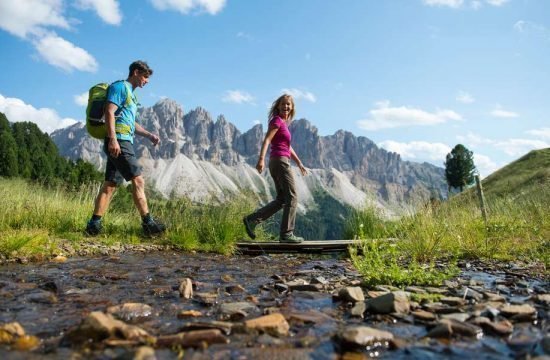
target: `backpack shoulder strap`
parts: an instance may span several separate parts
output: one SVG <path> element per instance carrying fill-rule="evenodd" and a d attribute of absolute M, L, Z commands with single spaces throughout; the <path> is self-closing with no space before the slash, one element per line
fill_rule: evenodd
<path fill-rule="evenodd" d="M 128 82 L 124 80 L 117 80 L 110 84 L 111 85 L 112 85 L 118 82 L 123 82 L 124 86 L 126 90 L 126 98 L 122 107 L 126 107 L 126 108 L 133 103 L 138 104 L 137 96 L 132 91 Z"/>

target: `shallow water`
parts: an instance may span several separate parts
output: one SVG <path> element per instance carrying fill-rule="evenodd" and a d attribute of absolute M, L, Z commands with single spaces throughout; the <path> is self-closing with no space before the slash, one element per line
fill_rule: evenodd
<path fill-rule="evenodd" d="M 398 320 L 390 316 L 368 316 L 364 319 L 349 316 L 349 305 L 333 300 L 333 296 L 327 292 L 294 291 L 286 293 L 274 290 L 274 275 L 287 279 L 309 279 L 323 275 L 334 289 L 361 279 L 347 260 L 286 255 L 249 257 L 168 252 L 132 253 L 92 258 L 73 258 L 64 263 L 9 264 L 0 267 L 0 324 L 18 321 L 28 333 L 42 339 L 42 346 L 32 352 L 18 352 L 0 345 L 0 358 L 64 358 L 81 356 L 106 359 L 132 357 L 134 349 L 122 347 L 110 347 L 99 344 L 71 347 L 59 341 L 69 330 L 75 327 L 92 311 L 104 311 L 110 306 L 129 302 L 149 304 L 153 309 L 150 315 L 131 321 L 154 336 L 173 334 L 180 331 L 184 323 L 220 320 L 219 303 L 253 301 L 250 296 L 257 298 L 257 309 L 250 312 L 244 320 L 261 316 L 271 308 L 275 308 L 287 316 L 292 313 L 315 314 L 317 320 L 310 322 L 290 321 L 290 336 L 276 337 L 236 332 L 229 334 L 230 344 L 212 345 L 205 349 L 186 349 L 183 354 L 188 359 L 214 358 L 257 359 L 334 359 L 351 350 L 342 348 L 337 336 L 347 324 L 366 325 L 391 332 L 405 343 L 394 350 L 373 347 L 352 350 L 358 355 L 387 358 L 427 359 L 438 358 L 479 358 L 492 359 L 542 354 L 540 341 L 548 331 L 545 317 L 536 324 L 524 323 L 515 326 L 514 332 L 509 338 L 517 338 L 516 344 L 504 338 L 485 335 L 480 339 L 437 340 L 424 337 L 427 332 L 425 325 L 415 323 L 410 316 Z M 217 305 L 206 306 L 196 301 L 181 298 L 177 288 L 183 278 L 192 278 L 196 292 L 217 293 Z M 504 282 L 505 274 L 467 270 L 461 276 L 477 280 L 492 290 L 499 281 Z M 176 358 L 180 353 L 171 349 L 156 349 L 156 356 L 160 359 Z M 179 319 L 177 314 L 184 310 L 198 310 L 203 316 L 196 318 Z M 229 295 L 225 290 L 230 285 L 241 285 L 246 291 Z M 529 283 L 538 286 L 549 286 L 539 281 Z M 521 292 L 511 292 L 510 296 L 523 296 Z"/>

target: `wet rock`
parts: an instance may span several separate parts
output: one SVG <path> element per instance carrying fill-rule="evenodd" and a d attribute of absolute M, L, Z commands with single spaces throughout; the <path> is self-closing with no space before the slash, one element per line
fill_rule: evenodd
<path fill-rule="evenodd" d="M 180 283 L 179 290 L 180 296 L 186 299 L 189 299 L 193 297 L 193 290 L 192 283 L 191 279 L 187 278 L 186 278 Z"/>
<path fill-rule="evenodd" d="M 338 293 L 338 297 L 344 301 L 349 301 L 355 303 L 355 302 L 364 301 L 365 299 L 364 294 L 361 288 L 359 287 L 346 287 L 341 289 Z"/>
<path fill-rule="evenodd" d="M 36 349 L 40 344 L 40 340 L 36 337 L 34 336 L 24 335 L 16 339 L 12 346 L 14 350 L 23 351 L 30 351 Z"/>
<path fill-rule="evenodd" d="M 258 344 L 270 346 L 277 345 L 283 345 L 285 342 L 281 339 L 271 336 L 267 334 L 261 334 L 255 339 Z"/>
<path fill-rule="evenodd" d="M 246 317 L 249 313 L 254 312 L 258 312 L 259 310 L 254 304 L 246 302 L 234 302 L 232 303 L 224 303 L 220 305 L 219 312 L 223 318 L 237 319 Z"/>
<path fill-rule="evenodd" d="M 544 306 L 547 308 L 550 307 L 550 294 L 539 294 L 534 297 L 535 302 Z"/>
<path fill-rule="evenodd" d="M 536 317 L 536 309 L 532 306 L 528 304 L 524 304 L 522 305 L 506 305 L 500 308 L 501 314 L 506 317 L 515 319 L 519 321 L 523 319 L 529 320 Z"/>
<path fill-rule="evenodd" d="M 311 284 L 315 284 L 328 285 L 329 283 L 329 281 L 325 279 L 325 278 L 321 276 L 316 276 L 318 277 L 313 277 L 310 282 Z"/>
<path fill-rule="evenodd" d="M 445 280 L 443 283 L 444 286 L 450 289 L 454 289 L 459 287 L 459 286 L 458 282 L 455 281 Z"/>
<path fill-rule="evenodd" d="M 397 291 L 383 295 L 376 298 L 368 299 L 366 302 L 368 311 L 373 313 L 384 314 L 394 313 L 405 314 L 409 313 L 410 309 L 410 305 L 407 297 L 404 291 Z"/>
<path fill-rule="evenodd" d="M 162 287 L 152 288 L 154 289 L 150 290 L 150 293 L 154 296 L 162 298 L 171 297 L 174 292 L 170 286 L 164 286 L 166 287 Z M 178 293 L 176 291 L 176 297 Z"/>
<path fill-rule="evenodd" d="M 211 306 L 217 303 L 217 299 L 218 295 L 215 293 L 195 293 L 193 297 L 193 300 L 203 305 L 210 306 Z"/>
<path fill-rule="evenodd" d="M 289 288 L 291 288 L 295 286 L 303 285 L 307 285 L 309 283 L 304 279 L 294 279 L 296 280 L 289 281 L 285 283 Z"/>
<path fill-rule="evenodd" d="M 136 326 L 128 325 L 121 321 L 115 319 L 110 315 L 95 311 L 89 314 L 76 329 L 74 329 L 68 332 L 64 340 L 72 344 L 85 342 L 89 340 L 100 341 L 109 337 L 120 338 L 131 340 L 145 341 L 150 338 L 149 334 L 144 330 Z"/>
<path fill-rule="evenodd" d="M 179 334 L 161 336 L 157 338 L 155 345 L 158 347 L 169 347 L 180 346 L 184 348 L 189 347 L 204 347 L 204 345 L 219 344 L 225 344 L 229 343 L 229 339 L 222 334 L 220 330 L 216 329 L 209 329 L 207 330 L 199 330 L 177 333 Z"/>
<path fill-rule="evenodd" d="M 48 291 L 41 291 L 39 292 L 31 293 L 27 298 L 28 301 L 31 302 L 45 304 L 54 304 L 58 302 L 57 296 L 54 294 Z"/>
<path fill-rule="evenodd" d="M 513 324 L 507 320 L 497 321 L 499 322 L 493 322 L 489 319 L 485 317 L 475 317 L 471 322 L 476 325 L 481 327 L 485 331 L 490 334 L 494 334 L 500 336 L 505 336 L 511 334 L 513 330 Z"/>
<path fill-rule="evenodd" d="M 15 341 L 19 337 L 25 336 L 25 331 L 21 325 L 17 322 L 13 322 L 0 325 L 0 344 L 9 344 Z"/>
<path fill-rule="evenodd" d="M 467 323 L 460 322 L 452 319 L 443 319 L 432 329 L 428 332 L 427 337 L 440 338 L 450 338 L 457 335 L 465 336 L 470 337 L 478 337 L 482 335 L 482 329 L 475 325 Z"/>
<path fill-rule="evenodd" d="M 486 300 L 492 302 L 497 302 L 502 303 L 506 302 L 506 298 L 503 296 L 499 294 L 488 292 L 484 291 L 483 294 Z"/>
<path fill-rule="evenodd" d="M 441 318 L 444 319 L 450 319 L 455 320 L 460 322 L 464 322 L 470 318 L 470 314 L 466 313 L 452 313 L 448 314 L 445 314 L 441 315 Z"/>
<path fill-rule="evenodd" d="M 112 306 L 107 308 L 107 313 L 110 314 L 119 319 L 127 322 L 138 321 L 145 319 L 152 315 L 152 307 L 146 304 L 138 303 L 125 303 L 121 305 Z"/>
<path fill-rule="evenodd" d="M 156 360 L 155 351 L 152 347 L 146 346 L 140 346 L 135 352 L 133 356 L 133 360 Z"/>
<path fill-rule="evenodd" d="M 440 299 L 440 301 L 441 303 L 446 304 L 452 306 L 460 306 L 464 304 L 465 304 L 465 300 L 463 298 L 457 297 L 444 297 Z"/>
<path fill-rule="evenodd" d="M 452 307 L 448 305 L 436 302 L 437 303 L 426 303 L 421 306 L 427 311 L 432 312 L 439 314 L 447 314 L 454 313 L 459 311 L 459 309 L 455 307 Z"/>
<path fill-rule="evenodd" d="M 283 294 L 288 292 L 289 290 L 289 286 L 286 284 L 280 283 L 278 283 L 274 285 L 274 287 L 278 292 Z"/>
<path fill-rule="evenodd" d="M 232 276 L 228 274 L 225 274 L 221 276 L 221 280 L 224 282 L 234 282 L 235 280 Z"/>
<path fill-rule="evenodd" d="M 217 329 L 224 333 L 226 335 L 230 335 L 233 329 L 233 324 L 229 322 L 219 321 L 209 321 L 207 322 L 192 322 L 186 323 L 181 326 L 179 330 L 183 332 L 189 331 Z"/>
<path fill-rule="evenodd" d="M 509 295 L 511 293 L 510 289 L 506 286 L 502 284 L 500 284 L 496 286 L 496 290 L 507 295 Z"/>
<path fill-rule="evenodd" d="M 541 347 L 542 349 L 545 353 L 550 355 L 550 334 L 548 334 L 544 336 L 544 337 L 541 341 Z"/>
<path fill-rule="evenodd" d="M 58 286 L 55 281 L 50 280 L 42 283 L 38 286 L 40 289 L 51 292 L 55 294 L 58 292 Z"/>
<path fill-rule="evenodd" d="M 238 285 L 233 285 L 227 286 L 225 287 L 225 291 L 230 294 L 236 294 L 245 293 L 246 291 L 246 290 L 243 286 L 236 284 Z"/>
<path fill-rule="evenodd" d="M 466 287 L 466 288 L 457 291 L 457 296 L 464 298 L 462 299 L 474 300 L 478 302 L 482 300 L 483 300 L 483 295 L 480 293 L 476 291 L 471 288 Z"/>
<path fill-rule="evenodd" d="M 257 318 L 246 321 L 245 324 L 246 329 L 250 329 L 259 330 L 266 333 L 276 336 L 287 336 L 290 328 L 288 323 L 282 314 L 278 313 L 273 314 L 267 315 Z"/>
<path fill-rule="evenodd" d="M 58 255 L 51 259 L 52 262 L 57 263 L 63 263 L 67 261 L 67 257 L 66 257 L 62 255 Z"/>
<path fill-rule="evenodd" d="M 438 317 L 434 314 L 433 313 L 422 310 L 419 310 L 411 312 L 414 318 L 423 321 L 427 321 L 427 322 L 431 321 L 435 321 L 437 318 Z"/>
<path fill-rule="evenodd" d="M 198 317 L 203 316 L 202 312 L 195 310 L 185 310 L 187 311 L 182 311 L 178 313 L 177 317 L 181 319 L 181 318 L 194 317 Z"/>
<path fill-rule="evenodd" d="M 353 347 L 362 347 L 372 345 L 374 345 L 376 342 L 385 347 L 389 347 L 391 341 L 393 340 L 394 336 L 392 333 L 365 326 L 349 326 L 341 333 L 340 337 L 344 345 L 350 345 Z"/>
<path fill-rule="evenodd" d="M 378 291 L 370 290 L 372 291 L 368 291 L 367 294 L 368 298 L 373 298 L 380 297 L 378 296 L 384 295 L 390 292 L 391 291 Z"/>
<path fill-rule="evenodd" d="M 306 291 L 317 292 L 321 290 L 322 290 L 322 285 L 318 284 L 303 284 L 301 285 L 297 285 L 289 286 L 290 290 L 293 291 Z"/>
<path fill-rule="evenodd" d="M 365 312 L 367 307 L 365 302 L 364 301 L 360 301 L 360 302 L 355 303 L 353 307 L 351 308 L 350 313 L 351 316 L 359 317 L 363 318 Z"/>

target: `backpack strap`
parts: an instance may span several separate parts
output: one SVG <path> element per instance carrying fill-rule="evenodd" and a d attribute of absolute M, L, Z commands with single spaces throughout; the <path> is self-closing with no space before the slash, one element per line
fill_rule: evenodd
<path fill-rule="evenodd" d="M 119 116 L 123 108 L 125 108 L 129 107 L 132 103 L 139 104 L 137 98 L 137 96 L 131 90 L 128 82 L 124 80 L 117 80 L 110 85 L 121 81 L 124 83 L 126 90 L 126 98 L 122 107 L 118 108 L 116 112 L 115 113 L 115 117 Z"/>

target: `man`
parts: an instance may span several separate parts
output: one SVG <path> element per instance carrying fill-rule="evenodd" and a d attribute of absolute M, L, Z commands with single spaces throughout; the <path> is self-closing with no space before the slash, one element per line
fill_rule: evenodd
<path fill-rule="evenodd" d="M 156 235 L 165 231 L 165 225 L 152 217 L 149 211 L 144 189 L 145 181 L 141 174 L 141 169 L 137 162 L 133 144 L 135 134 L 148 138 L 154 146 L 161 142 L 157 135 L 149 132 L 136 123 L 136 116 L 138 103 L 134 93 L 135 88 L 146 86 L 153 71 L 145 61 L 135 61 L 130 66 L 127 81 L 117 81 L 110 85 L 107 92 L 107 99 L 105 107 L 105 117 L 107 133 L 104 143 L 104 151 L 107 156 L 107 164 L 105 172 L 105 180 L 95 202 L 95 206 L 92 218 L 88 222 L 85 232 L 93 237 L 102 231 L 101 219 L 107 209 L 117 186 L 121 184 L 124 180 L 132 182 L 132 192 L 134 203 L 142 218 L 142 226 L 145 235 L 150 236 Z M 131 97 L 131 101 L 127 101 L 127 96 Z"/>

